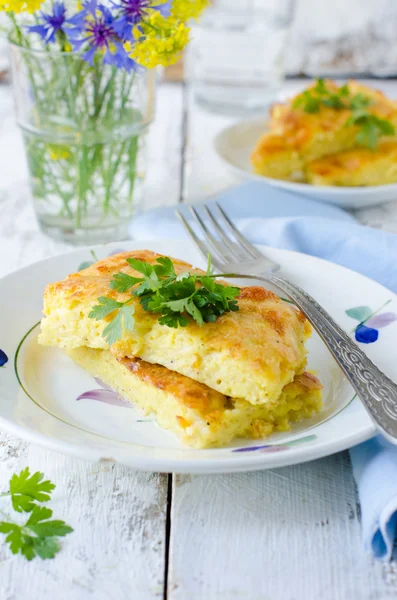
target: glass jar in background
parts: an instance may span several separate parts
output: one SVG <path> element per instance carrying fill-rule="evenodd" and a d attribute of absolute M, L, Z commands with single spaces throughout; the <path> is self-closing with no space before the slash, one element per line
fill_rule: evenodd
<path fill-rule="evenodd" d="M 240 115 L 265 110 L 276 98 L 284 77 L 283 62 L 283 54 L 292 17 L 293 7 L 293 0 L 213 0 L 211 6 L 207 8 L 200 21 L 192 25 L 192 39 L 187 56 L 187 79 L 193 90 L 195 100 L 208 109 L 226 114 Z"/>
<path fill-rule="evenodd" d="M 53 238 L 74 244 L 91 244 L 126 239 L 129 223 L 141 209 L 146 162 L 146 136 L 154 113 L 155 71 L 128 72 L 97 60 L 90 66 L 78 52 L 52 52 L 30 49 L 11 42 L 10 53 L 17 121 L 22 132 L 29 171 L 35 212 L 42 231 Z"/>

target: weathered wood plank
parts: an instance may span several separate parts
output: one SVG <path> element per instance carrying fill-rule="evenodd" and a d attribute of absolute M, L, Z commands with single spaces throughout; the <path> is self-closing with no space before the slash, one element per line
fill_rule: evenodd
<path fill-rule="evenodd" d="M 0 545 L 0 599 L 7 600 L 50 599 L 81 600 L 87 598 L 98 600 L 153 600 L 163 597 L 167 477 L 163 475 L 134 472 L 124 467 L 108 463 L 94 464 L 64 456 L 23 442 L 0 432 L 0 490 L 6 490 L 10 476 L 28 465 L 32 471 L 41 470 L 57 485 L 51 505 L 54 511 L 54 517 L 63 519 L 74 528 L 74 532 L 64 539 L 61 551 L 54 560 L 44 561 L 37 559 L 29 563 L 21 556 L 12 556 L 2 539 Z M 3 498 L 2 508 L 8 505 Z"/>
<path fill-rule="evenodd" d="M 6 600 L 23 600 L 55 598 L 62 600 L 83 600 L 90 598 L 97 600 L 150 600 L 163 597 L 166 518 L 168 479 L 165 475 L 137 473 L 117 465 L 93 464 L 54 453 L 29 444 L 0 432 L 0 491 L 6 489 L 10 475 L 28 465 L 33 470 L 41 470 L 57 484 L 53 502 L 54 514 L 70 523 L 76 531 L 65 539 L 63 548 L 54 561 L 35 560 L 31 564 L 21 557 L 13 557 L 0 540 L 0 598 Z M 41 234 L 35 221 L 29 193 L 22 143 L 14 121 L 10 88 L 1 86 L 0 91 L 0 276 L 18 267 L 51 255 L 69 250 L 69 246 L 52 241 Z M 165 85 L 159 87 L 157 117 L 148 135 L 148 168 L 146 206 L 178 202 L 180 192 L 182 96 L 181 86 Z"/>
<path fill-rule="evenodd" d="M 363 552 L 354 484 L 347 452 L 332 457 L 288 468 L 243 474 L 196 477 L 177 475 L 174 479 L 168 596 L 170 600 L 200 599 L 213 600 L 225 599 L 274 600 L 371 600 L 378 597 L 384 600 L 395 598 L 397 590 L 396 582 L 385 578 L 382 564 L 374 562 Z"/>

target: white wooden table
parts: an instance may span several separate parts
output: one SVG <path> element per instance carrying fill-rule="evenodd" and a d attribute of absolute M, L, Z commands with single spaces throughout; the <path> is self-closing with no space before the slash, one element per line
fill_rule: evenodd
<path fill-rule="evenodd" d="M 118 465 L 95 464 L 53 453 L 0 432 L 0 491 L 6 490 L 10 475 L 28 465 L 33 470 L 41 470 L 57 484 L 53 505 L 56 516 L 64 519 L 76 529 L 64 542 L 62 550 L 54 560 L 28 562 L 20 556 L 15 557 L 0 543 L 0 600 L 151 600 L 158 597 L 174 600 L 385 600 L 397 597 L 397 565 L 375 562 L 364 553 L 360 536 L 360 513 L 348 452 L 313 462 L 288 468 L 253 473 L 218 476 L 198 476 L 137 473 Z M 211 149 L 211 138 L 229 119 L 204 112 L 194 106 L 183 84 L 162 84 L 159 89 L 156 121 L 151 130 L 149 148 L 150 166 L 147 184 L 147 206 L 194 201 L 234 183 Z M 10 87 L 0 85 L 0 275 L 40 258 L 65 251 L 68 247 L 45 238 L 38 230 L 30 204 L 22 143 L 14 121 Z M 379 208 L 369 209 L 356 214 L 361 221 L 397 232 L 397 202 Z M 397 84 L 388 82 L 386 90 L 397 97 Z M 292 82 L 286 87 L 290 90 L 299 84 Z"/>

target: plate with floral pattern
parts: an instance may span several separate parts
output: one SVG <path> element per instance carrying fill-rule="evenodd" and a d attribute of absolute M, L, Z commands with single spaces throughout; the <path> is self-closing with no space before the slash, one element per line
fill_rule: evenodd
<path fill-rule="evenodd" d="M 64 255 L 49 258 L 12 273 L 0 280 L 0 426 L 19 437 L 57 451 L 97 461 L 115 461 L 137 469 L 168 472 L 212 473 L 255 470 L 294 464 L 325 456 L 350 447 L 371 437 L 376 433 L 373 423 L 349 384 L 316 333 L 309 340 L 308 368 L 315 372 L 323 384 L 323 407 L 316 416 L 296 424 L 287 432 L 278 432 L 263 440 L 238 439 L 227 447 L 201 450 L 183 447 L 173 434 L 159 428 L 152 417 L 143 415 L 100 381 L 95 380 L 57 349 L 38 346 L 37 338 L 41 316 L 43 291 L 47 283 L 61 279 L 67 275 L 117 251 L 146 248 L 174 257 L 182 257 L 197 266 L 204 266 L 202 258 L 188 241 L 159 240 L 155 242 L 131 241 L 80 249 Z M 266 253 L 282 266 L 282 274 L 304 288 L 325 307 L 338 323 L 391 379 L 397 381 L 397 363 L 395 359 L 395 348 L 397 332 L 397 296 L 379 284 L 357 273 L 320 259 L 295 252 L 266 248 Z"/>

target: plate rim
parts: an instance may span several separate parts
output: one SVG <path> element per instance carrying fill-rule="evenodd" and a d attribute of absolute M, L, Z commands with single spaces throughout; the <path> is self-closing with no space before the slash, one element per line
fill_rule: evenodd
<path fill-rule="evenodd" d="M 298 447 L 292 452 L 272 454 L 271 462 L 266 455 L 260 453 L 251 455 L 249 462 L 241 457 L 236 456 L 226 461 L 221 457 L 217 459 L 198 458 L 197 463 L 190 460 L 186 460 L 141 456 L 135 454 L 130 457 L 119 457 L 115 458 L 111 456 L 113 448 L 109 448 L 109 457 L 99 448 L 93 448 L 81 443 L 74 443 L 57 438 L 48 436 L 25 425 L 21 425 L 0 415 L 0 424 L 1 428 L 29 442 L 35 443 L 43 447 L 72 456 L 95 461 L 112 462 L 122 464 L 138 470 L 159 472 L 192 473 L 202 474 L 252 471 L 298 464 L 327 456 L 346 449 L 371 438 L 376 434 L 377 430 L 374 424 L 370 420 L 366 428 L 355 433 L 350 434 L 348 438 L 334 438 L 325 441 L 317 446 Z M 77 256 L 82 253 L 130 244 L 134 247 L 138 243 L 143 246 L 150 246 L 154 240 L 125 240 L 121 242 L 114 242 L 89 246 L 83 246 L 52 256 L 45 257 L 28 265 L 23 266 L 11 272 L 4 275 L 0 278 L 0 288 L 6 283 L 7 279 L 13 277 L 30 268 L 34 265 L 39 267 L 48 262 L 55 262 L 65 257 Z M 378 287 L 397 300 L 397 295 L 383 285 L 360 273 L 349 268 L 324 259 L 295 251 L 275 248 L 261 244 L 255 244 L 262 249 L 270 249 L 282 254 L 291 256 L 298 255 L 310 261 L 329 264 L 347 273 L 351 273 Z M 186 243 L 186 240 L 162 238 L 156 242 Z M 14 362 L 15 354 L 10 363 Z M 95 438 L 96 434 L 89 432 Z M 40 406 L 40 410 L 45 410 Z"/>

